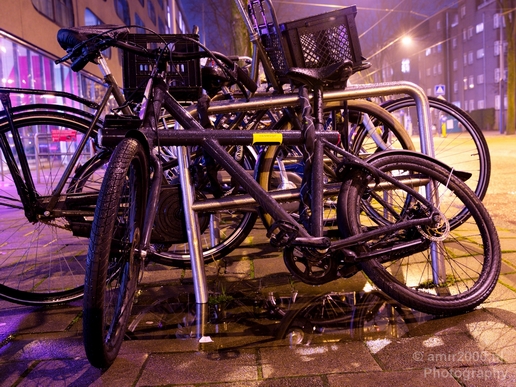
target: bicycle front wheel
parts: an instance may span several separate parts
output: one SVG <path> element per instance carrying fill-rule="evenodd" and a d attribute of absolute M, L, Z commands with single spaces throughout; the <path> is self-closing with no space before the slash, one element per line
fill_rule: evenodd
<path fill-rule="evenodd" d="M 9 301 L 29 305 L 37 305 L 63 303 L 82 297 L 83 291 L 86 256 L 89 232 L 88 226 L 93 216 L 83 216 L 68 218 L 52 211 L 49 216 L 39 209 L 36 221 L 29 221 L 17 187 L 4 152 L 0 152 L 0 213 L 3 221 L 0 230 L 0 297 Z M 27 105 L 25 112 L 18 109 L 12 117 L 15 129 L 21 136 L 23 153 L 18 154 L 15 149 L 11 129 L 5 117 L 0 120 L 0 135 L 13 154 L 15 161 L 26 160 L 35 190 L 34 194 L 41 209 L 45 207 L 73 154 L 77 152 L 77 145 L 84 136 L 91 122 L 91 118 L 85 114 L 78 115 L 55 111 L 56 107 L 44 105 L 40 111 Z M 72 174 L 66 183 L 56 208 L 62 206 L 69 193 L 74 193 L 83 206 L 85 194 L 97 195 L 103 177 L 105 161 L 101 163 L 88 163 L 96 156 L 93 139 L 99 127 L 95 127 L 88 143 L 79 156 L 77 174 Z M 79 237 L 73 226 L 79 224 L 87 228 Z M 72 209 L 68 204 L 64 205 L 68 210 Z"/>
<path fill-rule="evenodd" d="M 113 363 L 121 346 L 128 322 L 137 287 L 141 261 L 138 255 L 141 230 L 144 218 L 148 180 L 147 157 L 140 143 L 134 139 L 124 139 L 114 151 L 101 188 L 93 222 L 87 261 L 85 284 L 83 319 L 84 343 L 87 356 L 92 365 L 99 368 L 107 368 Z"/>
<path fill-rule="evenodd" d="M 450 315 L 470 311 L 486 299 L 495 287 L 500 270 L 501 262 L 500 246 L 495 227 L 486 209 L 476 195 L 459 179 L 449 171 L 430 161 L 416 155 L 397 155 L 380 157 L 371 163 L 375 167 L 425 195 L 437 198 L 441 221 L 437 226 L 404 227 L 400 230 L 380 233 L 381 229 L 409 219 L 416 219 L 420 216 L 426 216 L 421 212 L 426 206 L 402 189 L 394 187 L 382 178 L 378 185 L 362 172 L 357 172 L 348 180 L 343 183 L 339 196 L 338 213 L 339 228 L 344 236 L 360 234 L 375 230 L 375 236 L 360 244 L 358 254 L 378 254 L 361 263 L 362 268 L 372 282 L 392 298 L 405 305 L 423 312 L 438 315 Z M 455 222 L 456 216 L 465 207 L 470 215 L 467 219 L 463 217 L 460 222 Z"/>

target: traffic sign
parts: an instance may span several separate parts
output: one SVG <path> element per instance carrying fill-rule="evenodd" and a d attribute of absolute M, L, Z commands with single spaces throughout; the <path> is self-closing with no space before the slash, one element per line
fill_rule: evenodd
<path fill-rule="evenodd" d="M 437 96 L 441 96 L 445 94 L 445 85 L 441 84 L 437 85 L 435 85 L 434 90 L 434 94 Z"/>

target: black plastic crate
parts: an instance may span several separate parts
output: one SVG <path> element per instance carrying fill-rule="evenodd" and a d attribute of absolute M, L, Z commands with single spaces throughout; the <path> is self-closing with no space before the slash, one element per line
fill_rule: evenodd
<path fill-rule="evenodd" d="M 345 60 L 351 60 L 355 72 L 362 68 L 364 64 L 355 21 L 357 10 L 355 5 L 345 8 L 293 21 L 280 24 L 280 34 L 277 34 L 273 25 L 262 26 L 261 35 L 263 43 L 274 67 L 280 76 L 285 74 L 290 67 L 313 68 L 321 68 Z"/>
<path fill-rule="evenodd" d="M 173 97 L 180 101 L 197 101 L 202 93 L 201 72 L 200 59 L 189 59 L 185 60 L 179 60 L 169 61 L 167 65 L 166 76 L 166 81 L 169 86 L 169 91 Z M 134 99 L 141 100 L 145 88 L 146 82 L 151 74 L 152 64 L 148 58 L 145 58 L 128 51 L 123 51 L 123 75 L 124 93 L 126 98 L 132 95 Z M 162 35 L 158 36 L 153 34 L 128 34 L 127 40 L 150 50 L 154 49 L 165 42 L 172 44 L 174 52 L 185 53 L 194 53 L 199 51 L 199 46 L 194 42 L 183 39 L 184 36 L 198 40 L 198 35 Z M 139 87 L 141 91 L 133 94 Z"/>

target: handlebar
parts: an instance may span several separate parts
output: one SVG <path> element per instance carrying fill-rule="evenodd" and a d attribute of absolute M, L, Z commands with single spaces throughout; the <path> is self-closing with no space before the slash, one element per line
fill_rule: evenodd
<path fill-rule="evenodd" d="M 97 64 L 102 51 L 110 47 L 116 47 L 153 60 L 169 58 L 172 60 L 178 60 L 199 59 L 205 57 L 214 57 L 226 66 L 225 69 L 235 81 L 242 84 L 253 93 L 258 89 L 256 84 L 243 69 L 238 66 L 231 58 L 219 53 L 213 53 L 206 50 L 192 53 L 183 53 L 171 51 L 167 47 L 150 51 L 147 49 L 124 40 L 127 36 L 128 32 L 128 28 L 124 26 L 101 25 L 99 26 L 90 26 L 69 28 L 58 30 L 57 39 L 62 48 L 67 51 L 67 55 L 54 61 L 57 64 L 70 60 L 72 60 L 71 69 L 76 72 L 80 71 L 90 62 Z M 168 43 L 163 39 L 164 44 Z"/>

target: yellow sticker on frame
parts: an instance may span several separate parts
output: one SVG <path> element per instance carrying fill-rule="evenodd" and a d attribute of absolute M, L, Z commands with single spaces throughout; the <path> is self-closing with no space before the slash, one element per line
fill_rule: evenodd
<path fill-rule="evenodd" d="M 253 145 L 277 145 L 282 144 L 283 138 L 282 133 L 254 133 L 253 136 Z"/>

